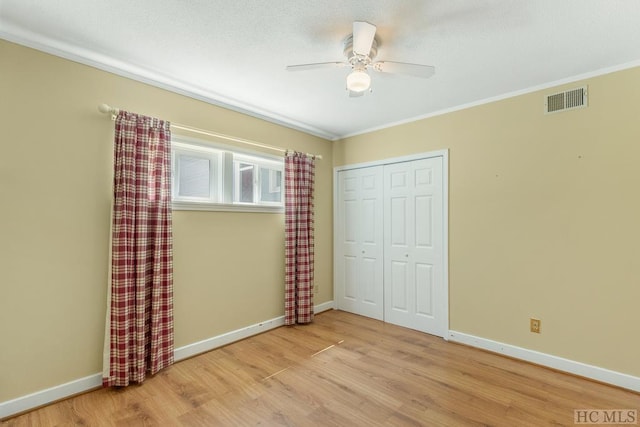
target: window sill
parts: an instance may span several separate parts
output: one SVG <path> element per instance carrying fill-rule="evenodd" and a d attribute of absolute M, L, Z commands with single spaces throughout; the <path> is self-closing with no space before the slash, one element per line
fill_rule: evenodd
<path fill-rule="evenodd" d="M 211 211 L 234 212 L 274 213 L 284 213 L 284 207 L 280 206 L 237 204 L 200 203 L 186 202 L 178 202 L 174 201 L 171 208 L 175 211 Z"/>

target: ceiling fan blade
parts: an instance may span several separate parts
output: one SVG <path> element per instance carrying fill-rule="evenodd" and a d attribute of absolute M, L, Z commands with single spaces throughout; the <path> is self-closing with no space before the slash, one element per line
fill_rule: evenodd
<path fill-rule="evenodd" d="M 415 64 L 398 62 L 388 61 L 381 61 L 373 64 L 372 67 L 377 71 L 385 73 L 392 73 L 408 75 L 421 78 L 429 78 L 435 74 L 435 67 L 427 65 Z"/>
<path fill-rule="evenodd" d="M 366 22 L 355 21 L 353 24 L 353 52 L 358 55 L 369 55 L 374 39 L 376 31 L 376 26 L 373 25 Z"/>
<path fill-rule="evenodd" d="M 350 64 L 343 62 L 325 62 L 323 63 L 315 63 L 295 65 L 291 65 L 286 67 L 286 71 L 303 71 L 322 68 L 339 68 L 343 67 L 350 66 Z"/>

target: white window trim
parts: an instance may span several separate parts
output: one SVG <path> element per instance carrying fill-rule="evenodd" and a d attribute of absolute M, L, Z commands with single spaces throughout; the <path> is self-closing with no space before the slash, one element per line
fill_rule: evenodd
<path fill-rule="evenodd" d="M 240 212 L 250 212 L 273 213 L 284 213 L 284 206 L 255 205 L 243 203 L 226 204 L 222 203 L 185 202 L 176 201 L 172 203 L 172 209 L 176 211 L 220 211 L 227 212 L 231 211 Z"/>

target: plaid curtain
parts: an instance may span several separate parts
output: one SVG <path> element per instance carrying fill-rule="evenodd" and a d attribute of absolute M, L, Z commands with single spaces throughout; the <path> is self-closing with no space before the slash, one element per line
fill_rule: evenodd
<path fill-rule="evenodd" d="M 314 239 L 314 207 L 313 200 L 315 173 L 315 158 L 302 153 L 294 152 L 287 152 L 285 158 L 285 324 L 308 323 L 313 320 Z"/>
<path fill-rule="evenodd" d="M 170 160 L 171 135 L 169 122 L 126 112 L 120 112 L 116 118 L 114 150 L 114 194 L 111 245 L 111 264 L 110 297 L 108 301 L 107 326 L 108 340 L 105 336 L 105 366 L 103 376 L 103 386 L 127 386 L 130 382 L 141 383 L 147 373 L 153 374 L 173 363 L 173 286 Z"/>

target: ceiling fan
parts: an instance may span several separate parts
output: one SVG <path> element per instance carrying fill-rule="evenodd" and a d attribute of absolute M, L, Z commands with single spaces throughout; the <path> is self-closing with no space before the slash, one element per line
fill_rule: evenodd
<path fill-rule="evenodd" d="M 346 61 L 303 64 L 286 66 L 287 71 L 302 71 L 321 68 L 334 68 L 351 67 L 352 71 L 347 77 L 346 86 L 350 97 L 362 96 L 371 84 L 371 78 L 368 71 L 373 70 L 379 72 L 401 74 L 422 78 L 429 78 L 436 72 L 433 66 L 400 62 L 384 61 L 373 61 L 377 53 L 376 26 L 367 22 L 355 21 L 353 25 L 353 33 L 345 39 L 343 52 L 347 59 Z"/>

